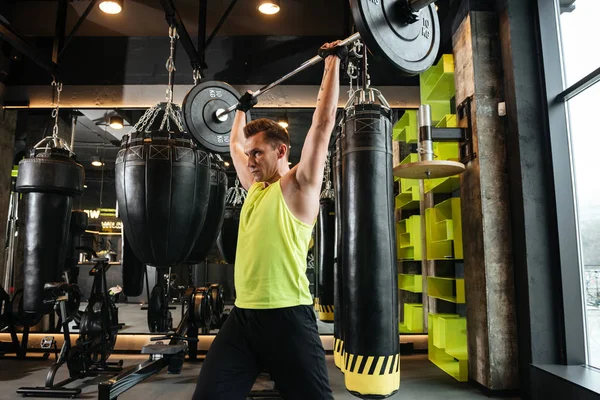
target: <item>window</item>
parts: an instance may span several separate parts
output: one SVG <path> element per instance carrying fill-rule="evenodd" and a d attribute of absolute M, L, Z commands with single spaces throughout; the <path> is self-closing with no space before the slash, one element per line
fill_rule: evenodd
<path fill-rule="evenodd" d="M 559 26 L 562 51 L 564 86 L 565 91 L 558 98 L 566 101 L 573 184 L 576 205 L 577 233 L 577 244 L 579 252 L 582 294 L 584 302 L 585 314 L 584 322 L 587 342 L 586 351 L 587 364 L 600 369 L 600 177 L 600 127 L 596 121 L 600 106 L 600 60 L 600 53 L 595 50 L 593 44 L 600 35 L 600 25 L 597 21 L 600 11 L 600 0 L 556 0 L 560 8 Z M 579 293 L 565 293 L 566 296 L 575 296 Z"/>
<path fill-rule="evenodd" d="M 600 36 L 600 23 L 598 23 L 598 16 L 600 16 L 600 1 L 596 0 L 560 0 L 561 11 L 560 18 L 560 24 L 562 48 L 562 53 L 564 62 L 565 78 L 565 86 L 571 86 L 600 66 L 600 53 L 597 49 L 597 41 Z"/>
<path fill-rule="evenodd" d="M 568 101 L 569 129 L 571 138 L 573 175 L 577 208 L 577 213 L 582 271 L 585 307 L 586 308 L 587 352 L 588 364 L 600 369 L 600 178 L 600 165 L 598 161 L 600 154 L 600 129 L 594 117 L 598 112 L 600 105 L 600 83 L 595 85 Z"/>

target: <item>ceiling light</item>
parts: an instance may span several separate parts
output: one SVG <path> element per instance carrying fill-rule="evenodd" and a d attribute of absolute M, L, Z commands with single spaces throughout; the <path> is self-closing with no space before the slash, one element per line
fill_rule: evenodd
<path fill-rule="evenodd" d="M 99 156 L 92 156 L 91 160 L 91 164 L 96 167 L 99 167 L 103 165 L 103 164 Z"/>
<path fill-rule="evenodd" d="M 225 167 L 229 167 L 230 165 L 230 163 L 226 161 L 224 163 Z"/>
<path fill-rule="evenodd" d="M 85 183 L 83 186 L 84 188 L 88 188 L 88 187 Z"/>
<path fill-rule="evenodd" d="M 119 116 L 111 116 L 109 120 L 109 126 L 114 129 L 122 129 L 123 127 L 123 118 Z"/>
<path fill-rule="evenodd" d="M 100 2 L 99 7 L 104 13 L 109 14 L 117 14 L 121 12 L 122 10 L 123 4 L 123 0 L 105 0 Z"/>
<path fill-rule="evenodd" d="M 260 0 L 258 8 L 259 11 L 264 14 L 270 15 L 278 13 L 280 10 L 280 1 L 278 0 Z"/>
<path fill-rule="evenodd" d="M 279 117 L 278 122 L 279 125 L 285 129 L 287 129 L 289 125 L 289 124 L 288 120 L 287 115 L 282 115 L 284 116 Z"/>

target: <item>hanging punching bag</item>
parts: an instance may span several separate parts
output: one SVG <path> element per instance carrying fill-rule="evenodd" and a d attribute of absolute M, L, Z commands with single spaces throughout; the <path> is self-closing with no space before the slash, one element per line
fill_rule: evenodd
<path fill-rule="evenodd" d="M 240 186 L 238 177 L 236 177 L 235 186 L 231 188 L 227 191 L 226 204 L 222 228 L 217 239 L 217 243 L 219 250 L 225 261 L 229 264 L 235 264 L 235 259 L 240 217 L 241 211 L 247 192 Z"/>
<path fill-rule="evenodd" d="M 355 395 L 364 398 L 383 398 L 391 395 L 398 390 L 400 382 L 399 336 L 397 310 L 397 266 L 394 214 L 393 171 L 390 111 L 377 104 L 359 104 L 346 110 L 344 133 L 341 141 L 342 151 L 342 193 L 344 212 L 342 216 L 344 287 L 344 368 L 346 389 Z"/>
<path fill-rule="evenodd" d="M 210 181 L 210 190 L 208 208 L 206 218 L 192 251 L 185 262 L 188 264 L 197 264 L 204 261 L 212 247 L 214 246 L 223 224 L 225 209 L 225 200 L 227 189 L 227 176 L 223 169 L 222 162 L 218 160 L 216 156 L 211 160 Z"/>
<path fill-rule="evenodd" d="M 73 197 L 82 195 L 85 169 L 74 161 L 72 154 L 62 140 L 57 137 L 48 137 L 41 142 L 32 150 L 31 157 L 21 160 L 15 189 L 23 195 L 24 216 L 23 225 L 24 254 L 23 258 L 24 268 L 23 306 L 22 323 L 30 326 L 36 324 L 47 310 L 44 306 L 44 284 L 61 280 L 65 258 L 65 251 L 71 215 Z"/>
<path fill-rule="evenodd" d="M 343 360 L 344 342 L 343 337 L 344 322 L 343 286 L 342 249 L 342 226 L 343 204 L 341 185 L 342 176 L 341 173 L 342 160 L 340 143 L 343 131 L 343 123 L 338 128 L 338 133 L 335 142 L 335 151 L 332 162 L 333 166 L 333 176 L 335 204 L 335 221 L 336 225 L 335 236 L 334 273 L 334 309 L 339 311 L 334 313 L 334 363 L 343 373 Z"/>
<path fill-rule="evenodd" d="M 116 182 L 116 190 L 119 212 L 127 239 L 136 256 L 142 263 L 155 266 L 166 267 L 185 261 L 192 250 L 205 219 L 208 205 L 210 189 L 210 164 L 208 153 L 199 149 L 190 139 L 186 139 L 182 132 L 176 129 L 170 131 L 163 128 L 165 119 L 173 118 L 180 127 L 175 104 L 168 103 L 148 110 L 130 134 L 123 136 L 121 147 L 115 162 Z M 155 118 L 145 115 L 164 112 L 163 122 L 157 129 L 151 126 Z M 145 127 L 148 120 L 151 122 Z"/>
<path fill-rule="evenodd" d="M 331 174 L 330 161 L 328 157 L 326 164 L 324 173 L 325 187 L 321 194 L 319 213 L 316 226 L 316 247 L 315 255 L 317 271 L 318 316 L 321 321 L 326 322 L 334 322 L 334 263 L 335 241 L 335 205 L 333 189 L 331 185 Z"/>
<path fill-rule="evenodd" d="M 122 252 L 121 267 L 122 273 L 122 288 L 125 295 L 129 297 L 135 297 L 139 296 L 143 293 L 144 285 L 144 275 L 146 272 L 146 265 L 136 257 L 123 228 L 122 233 Z"/>
<path fill-rule="evenodd" d="M 79 259 L 79 251 L 77 248 L 80 246 L 81 236 L 84 233 L 88 226 L 88 215 L 83 211 L 76 210 L 71 212 L 71 217 L 68 237 L 66 246 L 65 265 L 64 267 L 69 277 L 69 283 L 76 284 L 79 276 L 79 269 L 78 265 Z"/>

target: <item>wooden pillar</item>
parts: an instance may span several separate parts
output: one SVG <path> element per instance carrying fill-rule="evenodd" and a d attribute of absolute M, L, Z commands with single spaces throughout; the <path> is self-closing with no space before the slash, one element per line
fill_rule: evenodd
<path fill-rule="evenodd" d="M 477 158 L 468 164 L 466 170 L 461 176 L 461 200 L 463 232 L 467 327 L 469 360 L 469 378 L 491 391 L 518 389 L 519 379 L 514 279 L 508 186 L 504 122 L 497 112 L 498 103 L 503 101 L 503 77 L 497 14 L 491 11 L 471 11 L 462 21 L 453 35 L 453 48 L 455 67 L 456 105 L 460 104 L 472 96 L 473 143 Z M 462 118 L 461 124 L 466 127 L 466 119 Z"/>

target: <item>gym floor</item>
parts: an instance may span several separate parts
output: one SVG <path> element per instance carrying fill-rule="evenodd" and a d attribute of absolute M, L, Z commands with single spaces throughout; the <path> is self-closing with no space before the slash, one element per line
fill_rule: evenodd
<path fill-rule="evenodd" d="M 395 400 L 403 399 L 434 400 L 444 399 L 449 400 L 458 399 L 465 400 L 488 398 L 469 384 L 457 382 L 429 362 L 426 355 L 402 356 L 401 367 L 401 384 L 400 391 L 388 399 Z M 195 383 L 202 363 L 186 363 L 180 375 L 167 375 L 166 369 L 144 381 L 120 396 L 118 400 L 137 399 L 143 398 L 161 400 L 190 399 L 195 388 Z M 20 387 L 43 386 L 48 367 L 52 364 L 53 357 L 49 360 L 30 361 L 4 360 L 0 361 L 0 400 L 20 398 L 15 391 Z M 336 400 L 349 400 L 357 398 L 347 392 L 344 386 L 343 375 L 335 366 L 331 355 L 327 359 L 331 385 Z M 82 387 L 82 394 L 77 398 L 84 399 L 97 399 L 97 384 L 108 377 L 98 377 L 72 383 L 70 387 Z M 112 362 L 123 358 L 125 366 L 146 361 L 145 357 L 117 354 L 111 357 Z M 270 389 L 271 382 L 258 380 L 255 389 Z M 67 369 L 64 365 L 59 371 L 56 381 L 67 378 Z M 35 399 L 38 397 L 28 397 L 28 399 Z"/>

